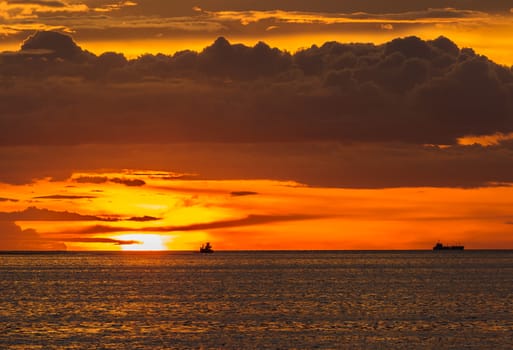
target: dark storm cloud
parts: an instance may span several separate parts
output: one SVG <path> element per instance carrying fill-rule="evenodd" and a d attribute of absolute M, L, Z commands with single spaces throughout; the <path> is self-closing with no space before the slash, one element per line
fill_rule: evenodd
<path fill-rule="evenodd" d="M 101 216 L 93 215 L 85 215 L 77 213 L 65 211 L 57 211 L 41 208 L 33 207 L 29 207 L 21 211 L 7 212 L 0 212 L 0 221 L 101 221 L 110 222 L 127 221 L 144 222 L 160 220 L 161 219 L 152 216 L 132 217 L 122 217 L 118 215 L 105 215 Z"/>
<path fill-rule="evenodd" d="M 33 229 L 27 229 L 23 230 L 13 222 L 4 221 L 0 221 L 0 250 L 5 250 L 7 251 L 12 250 L 25 251 L 48 250 L 66 250 L 66 246 L 61 241 L 57 242 L 43 238 Z"/>
<path fill-rule="evenodd" d="M 199 223 L 187 225 L 173 226 L 137 228 L 101 225 L 97 225 L 82 229 L 71 233 L 78 234 L 94 234 L 120 232 L 184 232 L 189 231 L 212 230 L 225 228 L 240 227 L 258 225 L 280 222 L 295 221 L 314 219 L 320 218 L 318 216 L 304 215 L 250 215 L 240 219 L 223 220 L 205 223 Z"/>

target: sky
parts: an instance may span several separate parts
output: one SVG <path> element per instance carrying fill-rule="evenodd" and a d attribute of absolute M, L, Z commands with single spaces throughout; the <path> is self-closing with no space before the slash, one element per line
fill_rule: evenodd
<path fill-rule="evenodd" d="M 126 1 L 0 0 L 0 250 L 195 250 L 207 240 L 218 250 L 259 249 L 430 249 L 438 240 L 472 249 L 513 249 L 513 42 L 513 6 L 504 1 L 442 0 L 400 1 L 250 1 L 210 0 L 196 2 L 153 0 Z"/>

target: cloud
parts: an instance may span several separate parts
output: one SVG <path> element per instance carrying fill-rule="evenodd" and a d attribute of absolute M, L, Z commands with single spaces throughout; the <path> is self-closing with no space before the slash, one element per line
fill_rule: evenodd
<path fill-rule="evenodd" d="M 247 196 L 257 195 L 259 194 L 258 192 L 250 191 L 233 191 L 229 194 L 234 197 Z"/>
<path fill-rule="evenodd" d="M 140 179 L 135 179 L 117 178 L 113 178 L 109 181 L 116 183 L 125 185 L 131 187 L 138 187 L 143 186 L 146 184 L 145 181 L 144 181 Z"/>
<path fill-rule="evenodd" d="M 394 39 L 382 45 L 328 42 L 292 54 L 261 43 L 249 47 L 220 38 L 200 52 L 186 51 L 172 55 L 146 55 L 130 60 L 115 54 L 103 56 L 86 55 L 86 62 L 71 58 L 12 55 L 2 55 L 0 97 L 0 179 L 16 182 L 40 176 L 66 176 L 76 169 L 121 168 L 159 168 L 169 163 L 167 170 L 201 175 L 206 178 L 233 177 L 293 180 L 312 185 L 361 187 L 423 185 L 481 186 L 491 182 L 509 182 L 513 180 L 508 164 L 512 161 L 512 149 L 507 138 L 498 138 L 495 146 L 485 148 L 459 145 L 468 135 L 484 138 L 490 135 L 507 135 L 513 132 L 513 71 L 497 64 L 467 48 L 461 48 L 445 37 L 425 41 L 415 37 Z M 44 42 L 38 50 L 52 50 L 50 43 Z M 471 164 L 484 164 L 478 170 L 469 171 Z M 103 177 L 79 180 L 103 182 Z"/>
<path fill-rule="evenodd" d="M 202 11 L 211 17 L 221 21 L 238 21 L 243 25 L 247 25 L 267 20 L 273 20 L 280 23 L 319 24 L 325 24 L 368 23 L 419 24 L 423 24 L 462 23 L 467 21 L 472 22 L 485 19 L 490 20 L 491 16 L 488 13 L 474 10 L 463 10 L 452 8 L 430 8 L 422 11 L 410 11 L 395 13 L 368 13 L 364 12 L 344 13 L 333 13 L 292 11 L 274 10 L 270 10 L 260 11 L 256 10 L 242 11 Z"/>
<path fill-rule="evenodd" d="M 7 1 L 0 1 L 0 19 L 9 20 L 32 19 L 37 18 L 40 14 L 51 13 L 67 13 L 86 12 L 90 9 L 85 4 L 77 3 L 72 3 L 65 1 L 52 0 L 48 1 L 40 0 L 11 0 Z"/>
<path fill-rule="evenodd" d="M 110 12 L 119 10 L 125 7 L 130 7 L 139 5 L 136 2 L 127 0 L 128 1 L 118 1 L 117 3 L 105 4 L 105 5 L 93 8 L 92 10 L 96 12 Z"/>
<path fill-rule="evenodd" d="M 37 196 L 32 198 L 37 199 L 53 199 L 57 200 L 68 199 L 91 199 L 96 198 L 96 196 L 86 195 L 46 195 L 44 196 Z"/>
<path fill-rule="evenodd" d="M 29 207 L 22 211 L 8 212 L 0 212 L 0 221 L 118 221 L 108 218 L 90 215 L 86 215 L 65 211 L 54 211 L 46 209 L 40 209 L 36 207 Z"/>
<path fill-rule="evenodd" d="M 144 216 L 140 217 L 131 217 L 125 220 L 130 221 L 141 222 L 156 221 L 161 219 L 156 217 L 150 216 Z"/>
<path fill-rule="evenodd" d="M 24 41 L 21 47 L 21 54 L 28 54 L 43 55 L 49 58 L 60 58 L 70 60 L 85 59 L 85 52 L 75 43 L 71 37 L 57 32 L 47 31 L 38 31 Z"/>
<path fill-rule="evenodd" d="M 87 22 L 91 24 L 101 20 L 96 16 L 92 16 L 91 13 L 109 13 L 117 11 L 127 7 L 132 7 L 138 4 L 132 1 L 116 1 L 108 2 L 96 7 L 88 5 L 82 2 L 63 0 L 0 0 L 0 19 L 3 23 L 0 26 L 0 34 L 5 35 L 14 35 L 20 32 L 28 32 L 36 30 L 62 30 L 68 32 L 74 32 L 78 26 L 74 24 Z"/>
<path fill-rule="evenodd" d="M 70 233 L 77 234 L 95 234 L 119 232 L 182 232 L 193 231 L 212 230 L 226 228 L 260 225 L 277 222 L 281 222 L 307 220 L 319 218 L 318 216 L 302 215 L 248 215 L 250 216 L 238 219 L 223 220 L 205 223 L 199 223 L 187 225 L 137 228 L 101 225 L 97 225 L 75 231 Z"/>
<path fill-rule="evenodd" d="M 160 220 L 161 219 L 152 216 L 132 217 L 122 217 L 118 215 L 106 215 L 102 216 L 92 215 L 85 215 L 77 213 L 65 211 L 56 211 L 42 208 L 32 207 L 28 207 L 22 211 L 6 212 L 0 212 L 0 221 L 103 221 L 108 222 L 127 221 L 144 222 Z"/>
<path fill-rule="evenodd" d="M 84 243 L 111 243 L 115 245 L 128 245 L 141 244 L 141 242 L 136 240 L 121 240 L 109 238 L 97 237 L 66 237 L 61 239 L 61 238 L 57 239 L 57 240 L 65 242 Z"/>
<path fill-rule="evenodd" d="M 0 221 L 0 250 L 8 251 L 12 250 L 19 251 L 55 250 L 66 250 L 66 246 L 61 241 L 57 242 L 49 239 L 42 238 L 35 230 L 31 229 L 22 230 L 19 226 L 12 222 Z"/>
<path fill-rule="evenodd" d="M 105 183 L 109 181 L 114 183 L 121 184 L 131 187 L 138 187 L 143 186 L 146 184 L 144 180 L 139 179 L 117 178 L 110 178 L 102 176 L 82 176 L 72 179 L 76 182 L 81 183 L 89 183 L 100 184 Z"/>
<path fill-rule="evenodd" d="M 292 55 L 262 43 L 251 47 L 230 43 L 222 37 L 201 52 L 181 52 L 172 56 L 148 55 L 112 66 L 103 66 L 98 57 L 90 56 L 86 64 L 78 62 L 29 62 L 11 57 L 5 60 L 4 76 L 15 74 L 30 80 L 30 84 L 21 80 L 3 94 L 0 123 L 8 132 L 0 141 L 3 145 L 101 143 L 252 142 L 288 141 L 293 142 L 324 141 L 404 142 L 420 144 L 456 144 L 458 139 L 470 134 L 478 135 L 513 132 L 513 74 L 511 69 L 498 65 L 468 49 L 460 49 L 446 37 L 426 42 L 413 36 L 394 40 L 383 45 L 326 43 L 320 47 L 315 46 Z M 53 50 L 54 45 L 45 41 L 45 45 L 34 46 L 41 50 Z M 32 77 L 52 83 L 39 86 Z M 30 132 L 23 127 L 28 124 L 39 127 Z M 40 109 L 44 106 L 44 124 Z M 26 100 L 23 105 L 12 102 Z M 75 118 L 68 118 L 72 109 Z M 101 81 L 102 89 L 96 89 Z"/>
<path fill-rule="evenodd" d="M 0 197 L 0 202 L 18 202 L 18 200 L 16 199 L 8 198 Z"/>
<path fill-rule="evenodd" d="M 109 180 L 108 177 L 100 176 L 82 176 L 75 178 L 72 180 L 78 183 L 84 183 L 101 184 L 105 183 Z"/>

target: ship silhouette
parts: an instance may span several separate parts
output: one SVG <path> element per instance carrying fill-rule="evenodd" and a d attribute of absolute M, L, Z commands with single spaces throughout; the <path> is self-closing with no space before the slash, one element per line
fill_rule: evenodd
<path fill-rule="evenodd" d="M 199 252 L 202 253 L 212 253 L 214 252 L 210 243 L 211 242 L 206 242 L 206 244 L 201 245 Z"/>
<path fill-rule="evenodd" d="M 437 242 L 433 248 L 434 251 L 443 250 L 464 250 L 464 246 L 462 245 L 444 245 L 440 242 Z"/>

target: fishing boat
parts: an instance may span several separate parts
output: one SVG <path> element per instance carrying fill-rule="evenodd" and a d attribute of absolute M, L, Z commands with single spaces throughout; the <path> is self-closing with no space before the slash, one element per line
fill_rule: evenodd
<path fill-rule="evenodd" d="M 201 245 L 199 252 L 202 253 L 212 253 L 214 252 L 210 243 L 211 242 L 206 242 L 206 244 Z"/>
<path fill-rule="evenodd" d="M 443 250 L 464 250 L 464 246 L 462 245 L 444 245 L 440 242 L 437 242 L 435 246 L 433 248 L 434 251 Z"/>

